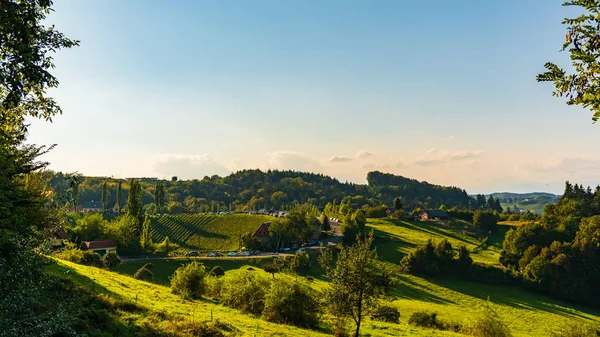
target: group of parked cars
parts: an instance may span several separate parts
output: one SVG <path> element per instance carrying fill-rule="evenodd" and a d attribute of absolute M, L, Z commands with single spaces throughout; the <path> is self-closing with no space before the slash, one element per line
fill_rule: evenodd
<path fill-rule="evenodd" d="M 260 255 L 261 252 L 259 250 L 255 250 L 253 251 L 231 252 L 227 253 L 227 256 L 230 257 L 245 256 L 249 256 Z M 224 255 L 223 253 L 219 252 L 210 252 L 205 255 L 208 257 L 223 257 Z M 196 251 L 192 251 L 185 254 L 185 257 L 199 257 L 200 253 Z"/>

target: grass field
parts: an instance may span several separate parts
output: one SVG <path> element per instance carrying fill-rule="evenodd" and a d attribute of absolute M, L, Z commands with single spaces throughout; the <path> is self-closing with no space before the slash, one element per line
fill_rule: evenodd
<path fill-rule="evenodd" d="M 215 215 L 185 214 L 171 215 L 154 217 L 151 222 L 152 228 L 151 233 L 153 242 L 157 243 L 163 241 L 167 235 L 171 242 L 179 244 L 182 248 L 190 250 L 209 251 L 225 251 L 238 250 L 239 246 L 238 236 L 242 234 L 254 233 L 263 222 L 273 221 L 273 217 L 261 215 L 239 214 Z"/>
<path fill-rule="evenodd" d="M 398 263 L 402 257 L 408 254 L 418 245 L 424 244 L 428 240 L 439 241 L 445 238 L 456 248 L 462 243 L 472 251 L 471 255 L 474 261 L 491 264 L 497 264 L 504 236 L 510 226 L 499 226 L 499 230 L 492 234 L 480 230 L 465 222 L 459 221 L 452 221 L 447 224 L 439 222 L 411 222 L 388 219 L 368 219 L 367 227 L 374 230 L 376 238 L 375 242 L 378 252 L 384 260 L 394 263 Z M 485 237 L 489 237 L 487 249 L 476 249 Z"/>
<path fill-rule="evenodd" d="M 417 328 L 406 324 L 411 313 L 420 310 L 438 313 L 438 318 L 445 321 L 463 323 L 472 319 L 481 305 L 487 303 L 498 312 L 500 316 L 509 326 L 515 336 L 551 336 L 553 332 L 565 327 L 569 324 L 598 322 L 600 311 L 571 305 L 517 289 L 451 280 L 427 280 L 409 275 L 396 275 L 399 283 L 391 292 L 387 299 L 392 305 L 398 307 L 402 315 L 400 324 L 390 324 L 366 320 L 361 336 L 465 336 L 456 333 Z M 92 267 L 83 266 L 67 262 L 59 261 L 59 265 L 51 267 L 54 273 L 73 279 L 90 289 L 94 283 L 94 290 L 137 301 L 138 304 L 153 312 L 165 311 L 175 316 L 178 321 L 209 321 L 211 309 L 215 318 L 232 325 L 238 336 L 325 336 L 331 334 L 327 316 L 321 331 L 311 331 L 262 321 L 259 316 L 244 315 L 233 309 L 227 308 L 209 300 L 184 301 L 173 295 L 168 287 L 136 280 L 128 276 Z M 265 273 L 255 265 L 247 265 L 248 261 L 222 261 L 230 264 L 220 263 L 228 275 L 248 272 Z M 310 284 L 317 292 L 327 285 L 327 280 L 317 279 Z M 136 324 L 144 324 L 145 317 L 127 317 Z M 292 277 L 284 274 L 277 274 L 276 280 L 283 277 Z M 129 265 L 123 265 L 119 271 L 125 272 Z M 166 264 L 180 261 L 159 261 Z M 251 266 L 255 271 L 247 271 L 247 266 Z"/>

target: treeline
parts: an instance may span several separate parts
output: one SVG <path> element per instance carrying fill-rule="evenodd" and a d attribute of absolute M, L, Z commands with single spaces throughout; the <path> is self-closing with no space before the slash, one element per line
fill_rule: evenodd
<path fill-rule="evenodd" d="M 475 199 L 468 196 L 465 190 L 455 187 L 446 187 L 379 172 L 370 172 L 367 177 L 368 185 L 343 183 L 334 178 L 320 174 L 291 171 L 269 170 L 265 172 L 260 170 L 242 170 L 225 177 L 215 175 L 198 180 L 179 180 L 175 177 L 168 181 L 161 181 L 163 201 L 165 205 L 164 211 L 172 213 L 191 212 L 211 212 L 271 209 L 286 210 L 293 209 L 295 204 L 310 203 L 322 209 L 329 202 L 348 203 L 354 208 L 392 206 L 394 198 L 401 196 L 404 209 L 409 210 L 419 207 L 423 209 L 436 208 L 442 205 L 463 209 L 476 208 Z M 75 203 L 84 205 L 92 201 L 97 202 L 104 201 L 111 209 L 117 202 L 117 187 L 120 182 L 123 188 L 121 200 L 125 200 L 129 192 L 129 181 L 104 177 L 80 177 L 77 185 L 73 187 L 71 176 L 58 172 L 49 171 L 45 173 L 56 196 L 66 205 Z M 149 178 L 139 178 L 143 206 L 155 202 L 157 180 Z M 106 193 L 102 192 L 106 182 Z"/>

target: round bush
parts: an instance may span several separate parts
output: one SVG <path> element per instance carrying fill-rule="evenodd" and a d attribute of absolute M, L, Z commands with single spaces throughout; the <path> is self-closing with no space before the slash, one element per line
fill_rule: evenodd
<path fill-rule="evenodd" d="M 239 309 L 243 312 L 249 312 L 255 314 L 261 314 L 264 308 L 265 296 L 270 287 L 270 282 L 268 278 L 264 277 L 260 274 L 244 271 L 243 272 L 234 274 L 229 274 L 222 278 L 220 296 L 220 300 L 223 305 Z"/>
<path fill-rule="evenodd" d="M 153 274 L 150 269 L 144 267 L 147 267 L 145 266 L 141 267 L 143 268 L 138 269 L 134 275 L 134 278 L 140 280 L 147 281 L 149 282 L 153 280 Z"/>
<path fill-rule="evenodd" d="M 110 251 L 105 254 L 102 259 L 103 265 L 108 268 L 113 268 L 117 266 L 121 263 L 121 260 L 117 253 L 113 251 Z"/>
<path fill-rule="evenodd" d="M 436 328 L 439 324 L 437 320 L 437 313 L 432 313 L 430 314 L 426 312 L 418 311 L 410 315 L 408 322 L 409 324 L 421 327 Z"/>
<path fill-rule="evenodd" d="M 310 288 L 295 282 L 283 279 L 272 283 L 270 289 L 265 298 L 265 306 L 263 312 L 263 318 L 268 321 L 279 323 L 290 324 L 295 326 L 311 328 L 317 326 L 318 322 L 317 310 L 318 304 Z"/>
<path fill-rule="evenodd" d="M 81 260 L 81 264 L 90 266 L 101 267 L 103 266 L 101 257 L 98 253 L 90 251 L 83 251 L 82 259 Z"/>
<path fill-rule="evenodd" d="M 512 214 L 508 217 L 508 221 L 519 221 L 520 219 L 520 215 L 516 214 Z"/>
<path fill-rule="evenodd" d="M 225 274 L 224 270 L 219 266 L 215 266 L 211 269 L 210 274 L 211 276 L 220 277 L 220 276 L 224 276 Z"/>
<path fill-rule="evenodd" d="M 376 308 L 371 317 L 373 320 L 386 322 L 391 323 L 399 323 L 400 313 L 397 308 L 391 306 L 387 306 L 383 305 Z"/>
<path fill-rule="evenodd" d="M 172 292 L 181 296 L 184 298 L 200 298 L 203 293 L 204 293 L 206 272 L 204 265 L 196 262 L 192 262 L 177 269 L 171 279 L 171 284 Z"/>

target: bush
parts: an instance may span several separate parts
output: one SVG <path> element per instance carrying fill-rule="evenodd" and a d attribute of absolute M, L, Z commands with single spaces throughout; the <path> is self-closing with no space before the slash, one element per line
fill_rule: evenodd
<path fill-rule="evenodd" d="M 83 251 L 77 248 L 67 246 L 57 253 L 56 256 L 57 257 L 61 259 L 76 263 L 81 263 L 81 262 L 83 258 Z"/>
<path fill-rule="evenodd" d="M 102 261 L 103 265 L 107 268 L 113 268 L 117 266 L 121 263 L 121 260 L 117 253 L 113 251 L 109 251 L 111 252 L 107 252 L 102 258 Z"/>
<path fill-rule="evenodd" d="M 585 337 L 600 336 L 600 326 L 593 326 L 581 321 L 578 322 L 574 322 L 565 326 L 560 330 L 553 333 L 552 337 Z"/>
<path fill-rule="evenodd" d="M 249 312 L 255 314 L 259 314 L 263 312 L 266 292 L 270 287 L 270 280 L 256 273 L 244 271 L 231 276 L 227 275 L 221 279 L 222 281 L 221 285 L 220 298 L 221 303 L 230 307 L 239 309 L 243 312 Z"/>
<path fill-rule="evenodd" d="M 484 230 L 493 231 L 497 230 L 497 220 L 496 215 L 492 211 L 488 210 L 476 210 L 473 216 L 473 221 L 474 225 Z"/>
<path fill-rule="evenodd" d="M 290 324 L 298 327 L 313 328 L 317 326 L 318 322 L 318 313 L 316 309 L 318 307 L 318 303 L 310 288 L 295 282 L 283 279 L 277 282 L 272 282 L 269 292 L 265 298 L 265 304 L 263 312 L 263 318 L 268 321 L 278 323 Z"/>
<path fill-rule="evenodd" d="M 409 324 L 421 327 L 436 328 L 440 327 L 441 323 L 437 319 L 437 313 L 432 313 L 430 314 L 426 312 L 421 311 L 417 311 L 410 316 L 408 322 Z"/>
<path fill-rule="evenodd" d="M 382 305 L 382 306 L 377 307 L 371 315 L 371 317 L 373 320 L 391 323 L 399 323 L 400 313 L 398 309 L 394 307 Z"/>
<path fill-rule="evenodd" d="M 144 266 L 137 270 L 135 274 L 134 273 L 134 278 L 140 280 L 151 282 L 153 279 L 153 274 L 151 270 L 152 265 L 150 264 L 145 264 Z M 150 265 L 150 267 L 147 266 Z"/>
<path fill-rule="evenodd" d="M 171 279 L 171 284 L 172 292 L 181 296 L 184 298 L 200 298 L 205 290 L 205 283 L 206 271 L 204 265 L 196 262 L 192 262 L 177 269 Z"/>
<path fill-rule="evenodd" d="M 462 329 L 461 332 L 465 332 L 476 337 L 511 337 L 512 335 L 508 327 L 500 318 L 493 308 L 486 304 L 480 311 L 480 313 L 473 323 L 465 329 Z"/>
<path fill-rule="evenodd" d="M 224 270 L 219 266 L 214 266 L 211 270 L 209 274 L 210 276 L 221 277 L 219 276 L 224 276 L 225 274 Z"/>
<path fill-rule="evenodd" d="M 520 220 L 520 216 L 517 214 L 512 214 L 508 217 L 508 221 L 518 221 Z"/>
<path fill-rule="evenodd" d="M 204 295 L 210 298 L 215 299 L 219 298 L 220 295 L 223 282 L 222 281 L 222 277 L 210 277 L 206 279 L 205 290 Z"/>
<path fill-rule="evenodd" d="M 102 259 L 100 255 L 98 253 L 90 251 L 83 251 L 83 255 L 80 263 L 84 265 L 90 266 L 101 267 L 103 266 Z"/>

